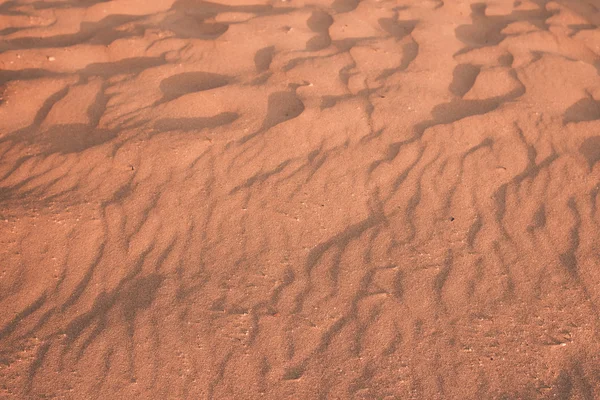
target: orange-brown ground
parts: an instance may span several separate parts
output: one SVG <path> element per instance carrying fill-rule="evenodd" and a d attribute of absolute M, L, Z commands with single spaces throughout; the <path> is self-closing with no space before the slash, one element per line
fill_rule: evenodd
<path fill-rule="evenodd" d="M 217 0 L 213 3 L 195 0 L 0 0 L 0 399 L 516 399 L 600 399 L 600 46 L 600 2 L 596 0 Z"/>

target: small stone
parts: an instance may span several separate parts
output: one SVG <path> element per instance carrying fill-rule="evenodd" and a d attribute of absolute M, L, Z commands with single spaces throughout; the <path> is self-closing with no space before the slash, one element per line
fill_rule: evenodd
<path fill-rule="evenodd" d="M 55 57 L 51 56 L 49 56 L 47 57 L 48 61 L 52 62 L 56 60 Z"/>

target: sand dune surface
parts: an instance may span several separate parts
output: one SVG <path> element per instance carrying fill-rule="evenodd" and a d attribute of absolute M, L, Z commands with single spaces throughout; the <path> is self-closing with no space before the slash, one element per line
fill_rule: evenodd
<path fill-rule="evenodd" d="M 591 0 L 0 0 L 0 399 L 600 399 L 600 13 L 600 2 Z"/>

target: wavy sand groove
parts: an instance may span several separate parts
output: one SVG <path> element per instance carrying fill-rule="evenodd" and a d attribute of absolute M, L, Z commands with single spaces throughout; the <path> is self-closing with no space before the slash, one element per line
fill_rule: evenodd
<path fill-rule="evenodd" d="M 471 399 L 530 398 L 591 399 L 600 397 L 600 212 L 600 4 L 594 0 L 380 0 L 291 1 L 227 0 L 222 3 L 187 0 L 57 1 L 3 0 L 0 9 L 0 398 L 381 399 Z"/>

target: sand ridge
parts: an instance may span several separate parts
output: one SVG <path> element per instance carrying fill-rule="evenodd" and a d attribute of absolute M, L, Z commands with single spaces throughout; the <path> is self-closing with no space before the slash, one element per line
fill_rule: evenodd
<path fill-rule="evenodd" d="M 594 0 L 382 0 L 284 1 L 244 0 L 76 1 L 0 0 L 0 398 L 383 399 L 600 398 L 599 230 L 600 162 L 600 5 Z"/>

